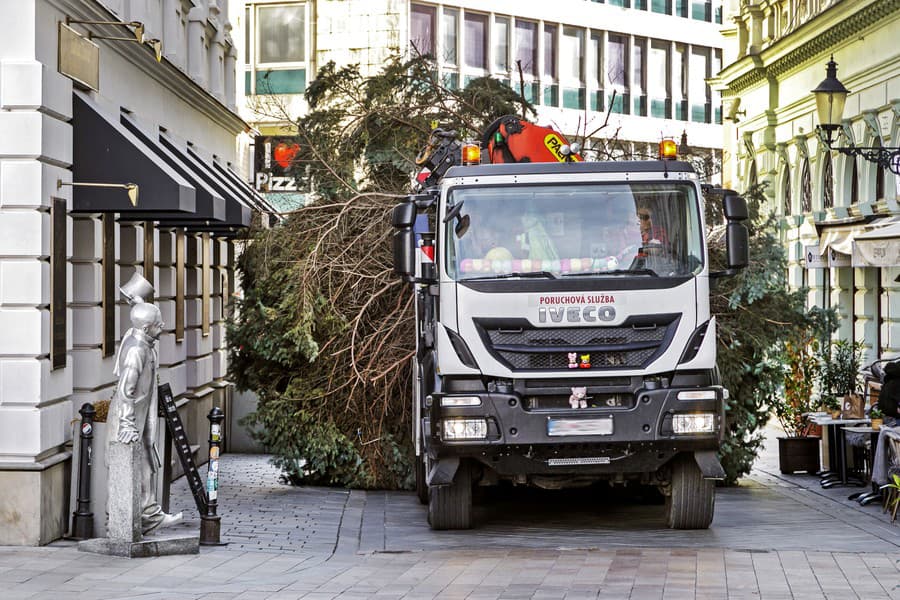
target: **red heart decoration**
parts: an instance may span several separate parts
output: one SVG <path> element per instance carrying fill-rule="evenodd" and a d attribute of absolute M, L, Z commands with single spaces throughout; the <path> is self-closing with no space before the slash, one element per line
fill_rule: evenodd
<path fill-rule="evenodd" d="M 283 168 L 288 168 L 296 154 L 299 152 L 300 148 L 298 144 L 289 145 L 284 142 L 279 142 L 273 150 L 273 157 L 276 163 Z"/>

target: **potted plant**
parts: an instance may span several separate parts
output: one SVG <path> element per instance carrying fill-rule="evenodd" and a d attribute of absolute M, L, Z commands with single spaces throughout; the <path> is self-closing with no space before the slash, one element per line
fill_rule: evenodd
<path fill-rule="evenodd" d="M 832 418 L 837 419 L 841 418 L 841 404 L 837 397 L 833 395 L 829 395 L 820 397 L 820 406 L 823 411 L 829 413 Z"/>
<path fill-rule="evenodd" d="M 778 438 L 779 446 L 779 465 L 782 473 L 788 474 L 800 471 L 815 473 L 820 469 L 819 450 L 820 437 L 811 435 L 813 426 L 806 416 L 815 410 L 813 389 L 818 377 L 819 362 L 817 358 L 818 344 L 813 334 L 799 340 L 785 342 L 773 357 L 772 368 L 781 369 L 782 381 L 780 388 L 769 394 L 769 403 L 787 436 Z"/>
<path fill-rule="evenodd" d="M 862 419 L 863 413 L 862 399 L 858 394 L 862 384 L 861 368 L 863 344 L 857 341 L 838 340 L 823 346 L 818 356 L 819 368 L 818 384 L 823 404 L 832 410 L 832 416 L 839 419 L 843 407 L 843 415 Z"/>
<path fill-rule="evenodd" d="M 879 431 L 883 423 L 883 413 L 879 407 L 876 405 L 872 406 L 869 412 L 869 417 L 871 422 L 871 426 L 874 431 Z"/>

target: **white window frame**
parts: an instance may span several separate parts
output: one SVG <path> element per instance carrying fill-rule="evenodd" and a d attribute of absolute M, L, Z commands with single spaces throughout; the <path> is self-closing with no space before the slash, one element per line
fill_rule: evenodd
<path fill-rule="evenodd" d="M 311 64 L 311 43 L 310 2 L 305 0 L 300 2 L 267 2 L 263 1 L 247 3 L 246 7 L 249 11 L 249 21 L 246 26 L 250 32 L 250 46 L 244 49 L 248 56 L 245 62 L 245 72 L 250 74 L 250 86 L 249 95 L 269 95 L 264 93 L 260 94 L 256 89 L 257 77 L 257 71 L 276 71 L 305 69 L 306 73 L 305 79 L 307 86 L 314 75 Z M 258 29 L 260 8 L 277 8 L 280 7 L 302 7 L 304 12 L 304 61 L 269 62 L 265 64 L 256 60 L 260 56 L 259 43 L 260 37 Z M 301 93 L 282 94 L 284 95 L 300 95 Z"/>

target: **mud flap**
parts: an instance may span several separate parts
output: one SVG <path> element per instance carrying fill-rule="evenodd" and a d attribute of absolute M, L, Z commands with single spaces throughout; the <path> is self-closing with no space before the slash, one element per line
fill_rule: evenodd
<path fill-rule="evenodd" d="M 701 472 L 704 479 L 711 480 L 724 480 L 726 475 L 724 470 L 716 455 L 716 452 L 712 450 L 694 451 L 694 458 Z"/>
<path fill-rule="evenodd" d="M 426 480 L 428 485 L 433 486 L 449 485 L 453 483 L 455 475 L 460 463 L 460 459 L 456 456 L 451 458 L 444 458 L 433 462 L 427 476 Z"/>

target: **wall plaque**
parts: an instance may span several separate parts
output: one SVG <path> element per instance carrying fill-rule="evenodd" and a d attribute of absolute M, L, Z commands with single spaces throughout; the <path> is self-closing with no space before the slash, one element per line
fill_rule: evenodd
<path fill-rule="evenodd" d="M 58 60 L 58 71 L 71 79 L 82 87 L 99 91 L 99 46 L 64 23 L 59 21 Z"/>

